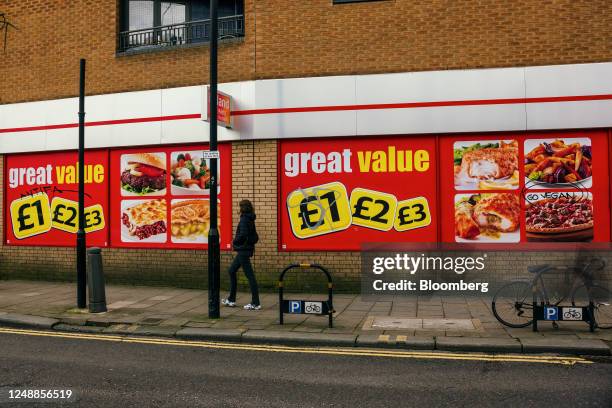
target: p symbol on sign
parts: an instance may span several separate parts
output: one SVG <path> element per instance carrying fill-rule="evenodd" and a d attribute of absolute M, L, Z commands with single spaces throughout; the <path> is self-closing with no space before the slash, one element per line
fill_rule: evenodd
<path fill-rule="evenodd" d="M 555 307 L 547 307 L 543 310 L 545 310 L 545 319 L 548 320 L 558 320 L 558 309 Z"/>
<path fill-rule="evenodd" d="M 292 313 L 301 313 L 301 301 L 290 301 L 289 304 L 289 312 Z"/>

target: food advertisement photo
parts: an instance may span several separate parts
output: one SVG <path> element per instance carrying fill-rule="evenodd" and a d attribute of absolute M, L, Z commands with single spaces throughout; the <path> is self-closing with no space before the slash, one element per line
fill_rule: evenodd
<path fill-rule="evenodd" d="M 508 242 L 520 242 L 520 205 L 518 195 L 513 193 L 482 193 L 480 194 L 456 194 L 455 199 L 455 242 L 485 243 Z"/>
<path fill-rule="evenodd" d="M 491 141 L 456 141 L 453 146 L 454 172 L 454 182 L 456 190 L 513 190 L 518 188 L 519 182 L 518 140 L 496 140 Z"/>
<path fill-rule="evenodd" d="M 592 194 L 587 192 L 552 192 L 550 193 L 531 193 L 526 196 L 526 208 L 525 217 L 526 237 L 528 241 L 558 241 L 587 242 L 593 240 L 593 203 Z"/>
<path fill-rule="evenodd" d="M 557 139 L 527 139 L 524 144 L 525 158 L 524 170 L 526 187 L 538 189 L 563 188 L 592 188 L 593 161 L 591 140 L 587 138 L 559 138 Z"/>
<path fill-rule="evenodd" d="M 210 177 L 209 160 L 203 158 L 203 151 L 177 151 L 171 153 L 171 167 L 170 171 L 171 179 L 171 191 L 172 195 L 206 195 L 210 193 Z"/>
<path fill-rule="evenodd" d="M 121 204 L 121 240 L 124 242 L 148 242 L 163 243 L 167 241 L 167 204 L 165 199 L 153 199 L 149 200 L 124 200 Z"/>
<path fill-rule="evenodd" d="M 122 155 L 120 160 L 121 172 L 121 196 L 141 196 L 164 195 L 166 191 L 167 170 L 166 165 L 166 153 L 142 153 L 126 154 Z"/>
<path fill-rule="evenodd" d="M 171 205 L 171 241 L 174 243 L 208 243 L 208 236 L 210 224 L 210 203 L 209 199 L 187 199 L 183 200 L 172 200 Z"/>

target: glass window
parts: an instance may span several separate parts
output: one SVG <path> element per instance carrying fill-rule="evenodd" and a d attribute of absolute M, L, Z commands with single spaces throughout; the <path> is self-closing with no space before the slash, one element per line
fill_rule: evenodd
<path fill-rule="evenodd" d="M 185 3 L 175 2 L 161 2 L 161 26 L 185 23 L 187 20 L 187 7 Z"/>
<path fill-rule="evenodd" d="M 128 15 L 129 31 L 153 27 L 154 21 L 154 0 L 129 0 Z"/>

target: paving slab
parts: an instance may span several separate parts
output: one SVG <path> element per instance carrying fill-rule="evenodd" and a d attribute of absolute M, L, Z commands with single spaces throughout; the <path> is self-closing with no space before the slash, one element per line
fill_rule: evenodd
<path fill-rule="evenodd" d="M 503 338 L 460 337 L 443 337 L 441 336 L 436 338 L 436 349 L 448 351 L 469 351 L 492 352 L 517 353 L 521 353 L 522 349 L 521 344 L 517 339 Z"/>
<path fill-rule="evenodd" d="M 181 339 L 200 340 L 207 340 L 230 341 L 240 342 L 240 341 L 245 330 L 240 328 L 232 329 L 216 329 L 208 328 L 188 327 L 177 331 L 174 336 Z"/>
<path fill-rule="evenodd" d="M 295 345 L 307 345 L 330 346 L 354 346 L 357 335 L 349 334 L 306 333 L 280 331 L 258 330 L 249 330 L 242 335 L 242 342 L 247 343 L 282 344 Z"/>
<path fill-rule="evenodd" d="M 533 338 L 528 337 L 519 339 L 523 347 L 523 352 L 528 353 L 562 353 L 588 355 L 611 355 L 610 346 L 601 340 L 591 339 L 561 339 L 552 337 L 538 338 Z"/>
<path fill-rule="evenodd" d="M 99 326 L 95 326 L 75 325 L 63 323 L 58 323 L 53 328 L 54 330 L 70 332 L 85 333 L 100 333 L 104 332 L 104 327 Z"/>
<path fill-rule="evenodd" d="M 60 321 L 60 320 L 52 318 L 37 316 L 25 315 L 13 313 L 7 313 L 0 316 L 0 325 L 16 327 L 29 327 L 43 329 L 50 329 Z"/>
<path fill-rule="evenodd" d="M 396 348 L 422 350 L 433 350 L 435 347 L 435 342 L 433 337 L 421 336 L 414 336 L 387 334 L 382 335 L 372 334 L 361 334 L 357 337 L 356 344 L 357 347 L 388 348 Z"/>
<path fill-rule="evenodd" d="M 132 334 L 143 336 L 171 337 L 173 337 L 180 328 L 179 327 L 165 326 L 139 326 Z"/>

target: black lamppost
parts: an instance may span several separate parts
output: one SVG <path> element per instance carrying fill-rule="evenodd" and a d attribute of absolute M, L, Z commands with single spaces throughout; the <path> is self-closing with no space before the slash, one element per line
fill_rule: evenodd
<path fill-rule="evenodd" d="M 78 228 L 76 241 L 77 251 L 77 304 L 78 308 L 86 308 L 86 238 L 84 228 L 84 223 L 85 219 L 84 212 L 84 169 L 85 165 L 84 161 L 84 127 L 85 111 L 84 107 L 85 97 L 85 71 L 86 63 L 85 59 L 80 59 L 79 105 L 79 110 L 78 114 L 79 118 L 78 174 Z"/>
<path fill-rule="evenodd" d="M 210 172 L 211 176 L 210 181 L 210 227 L 208 237 L 208 294 L 209 318 L 220 318 L 220 249 L 217 216 L 217 158 L 211 157 L 210 162 L 211 167 Z M 210 35 L 210 93 L 209 91 L 210 143 L 209 148 L 211 152 L 217 152 L 217 54 L 218 32 L 217 0 L 210 0 L 210 7 L 211 28 Z"/>

